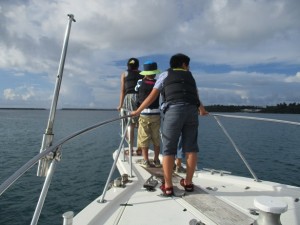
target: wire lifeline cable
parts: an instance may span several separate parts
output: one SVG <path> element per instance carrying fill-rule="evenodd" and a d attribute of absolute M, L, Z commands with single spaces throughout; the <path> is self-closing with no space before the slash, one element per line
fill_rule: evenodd
<path fill-rule="evenodd" d="M 124 119 L 128 117 L 133 117 L 130 115 L 129 115 L 121 117 L 115 118 L 101 122 L 91 126 L 78 131 L 62 139 L 53 145 L 48 148 L 47 148 L 42 152 L 35 156 L 31 159 L 8 178 L 0 185 L 0 196 L 16 181 L 26 172 L 39 161 L 39 160 L 47 155 L 52 152 L 54 153 L 58 150 L 61 145 L 77 136 L 92 130 L 101 126 L 115 121 Z"/>

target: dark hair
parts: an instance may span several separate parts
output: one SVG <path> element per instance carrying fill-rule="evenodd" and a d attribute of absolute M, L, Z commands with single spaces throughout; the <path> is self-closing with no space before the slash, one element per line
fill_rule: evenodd
<path fill-rule="evenodd" d="M 179 53 L 174 55 L 173 55 L 170 60 L 170 67 L 173 68 L 181 68 L 183 63 L 185 63 L 188 67 L 190 60 L 190 58 L 188 56 L 181 53 Z"/>
<path fill-rule="evenodd" d="M 136 58 L 130 58 L 127 63 L 127 66 L 129 70 L 134 70 L 139 68 L 139 60 Z"/>

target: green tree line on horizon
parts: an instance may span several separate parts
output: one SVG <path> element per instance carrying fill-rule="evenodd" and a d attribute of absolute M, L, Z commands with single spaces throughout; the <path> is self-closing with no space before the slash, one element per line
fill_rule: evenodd
<path fill-rule="evenodd" d="M 206 110 L 210 112 L 246 112 L 273 113 L 280 113 L 285 114 L 283 113 L 296 114 L 300 114 L 300 103 L 280 103 L 274 106 L 268 106 L 264 107 L 260 106 L 242 105 L 218 105 L 220 104 L 213 105 L 209 105 L 205 106 Z M 91 110 L 112 111 L 117 111 L 117 109 L 109 108 L 111 109 L 105 108 L 63 108 L 60 110 Z M 1 108 L 0 106 L 0 109 L 5 110 L 48 110 L 45 108 Z"/>
<path fill-rule="evenodd" d="M 268 106 L 264 107 L 260 106 L 242 105 L 211 105 L 205 106 L 206 109 L 211 112 L 249 112 L 270 113 L 283 113 L 296 114 L 300 114 L 300 103 L 288 103 L 290 104 L 284 103 L 280 103 L 274 106 Z"/>

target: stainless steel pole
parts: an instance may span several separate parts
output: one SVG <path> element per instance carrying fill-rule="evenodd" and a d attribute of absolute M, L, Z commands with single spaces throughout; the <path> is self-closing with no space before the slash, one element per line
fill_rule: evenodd
<path fill-rule="evenodd" d="M 233 140 L 225 128 L 220 121 L 217 116 L 214 115 L 214 117 L 218 124 L 220 126 L 224 133 L 230 141 L 236 151 L 246 166 L 253 177 L 255 181 L 260 182 L 260 180 L 259 180 L 254 172 L 241 152 L 238 148 Z"/>
<path fill-rule="evenodd" d="M 71 27 L 71 23 L 77 21 L 74 19 L 74 15 L 70 14 L 68 14 L 69 19 L 65 34 L 62 52 L 61 55 L 57 78 L 54 93 L 50 110 L 49 117 L 46 130 L 44 134 L 40 151 L 41 152 L 52 145 L 53 136 L 53 128 L 55 116 L 60 88 L 62 79 L 64 67 L 68 44 Z M 39 163 L 37 172 L 37 176 L 46 176 L 50 164 L 53 159 L 53 155 L 48 155 L 48 157 L 46 157 L 40 160 Z"/>
<path fill-rule="evenodd" d="M 45 180 L 44 185 L 40 194 L 40 196 L 35 210 L 34 214 L 32 218 L 31 225 L 35 225 L 38 223 L 39 217 L 43 207 L 48 191 L 52 178 L 56 165 L 56 160 L 52 160 L 52 162 L 50 165 L 48 173 Z"/>
<path fill-rule="evenodd" d="M 100 203 L 104 203 L 105 201 L 104 199 L 109 186 L 110 181 L 114 171 L 115 171 L 116 165 L 122 148 L 126 135 L 128 126 L 130 125 L 130 120 L 128 120 L 127 125 L 126 125 L 124 134 L 119 145 L 118 150 L 116 155 L 112 166 L 107 180 L 101 196 L 100 200 L 97 201 Z"/>

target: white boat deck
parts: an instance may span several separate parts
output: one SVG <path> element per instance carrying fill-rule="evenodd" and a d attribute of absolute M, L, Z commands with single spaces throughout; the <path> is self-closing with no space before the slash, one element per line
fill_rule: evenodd
<path fill-rule="evenodd" d="M 188 224 L 192 221 L 196 222 L 200 221 L 204 224 L 209 225 L 250 225 L 259 217 L 250 213 L 250 209 L 255 209 L 254 204 L 255 197 L 262 196 L 274 196 L 275 198 L 288 204 L 288 208 L 287 212 L 283 213 L 280 218 L 283 225 L 300 225 L 300 188 L 269 182 L 256 182 L 252 179 L 228 175 L 212 174 L 207 171 L 202 171 L 196 172 L 193 181 L 196 186 L 195 191 L 191 193 L 186 193 L 183 197 L 184 191 L 180 186 L 179 181 L 180 177 L 174 175 L 175 197 L 163 197 L 159 188 L 160 182 L 157 185 L 155 191 L 151 192 L 147 191 L 143 186 L 144 182 L 152 175 L 136 162 L 142 156 L 133 156 L 133 176 L 129 178 L 130 182 L 126 183 L 125 187 L 113 187 L 106 193 L 105 198 L 106 202 L 102 203 L 99 202 L 99 197 L 74 217 L 73 225 L 82 225 L 87 224 L 92 225 L 101 224 L 110 225 L 114 224 L 125 225 L 149 225 Z M 130 174 L 130 167 L 128 161 L 123 161 L 119 159 L 117 164 L 120 174 Z M 152 172 L 159 177 L 162 175 L 161 169 L 154 168 Z"/>

